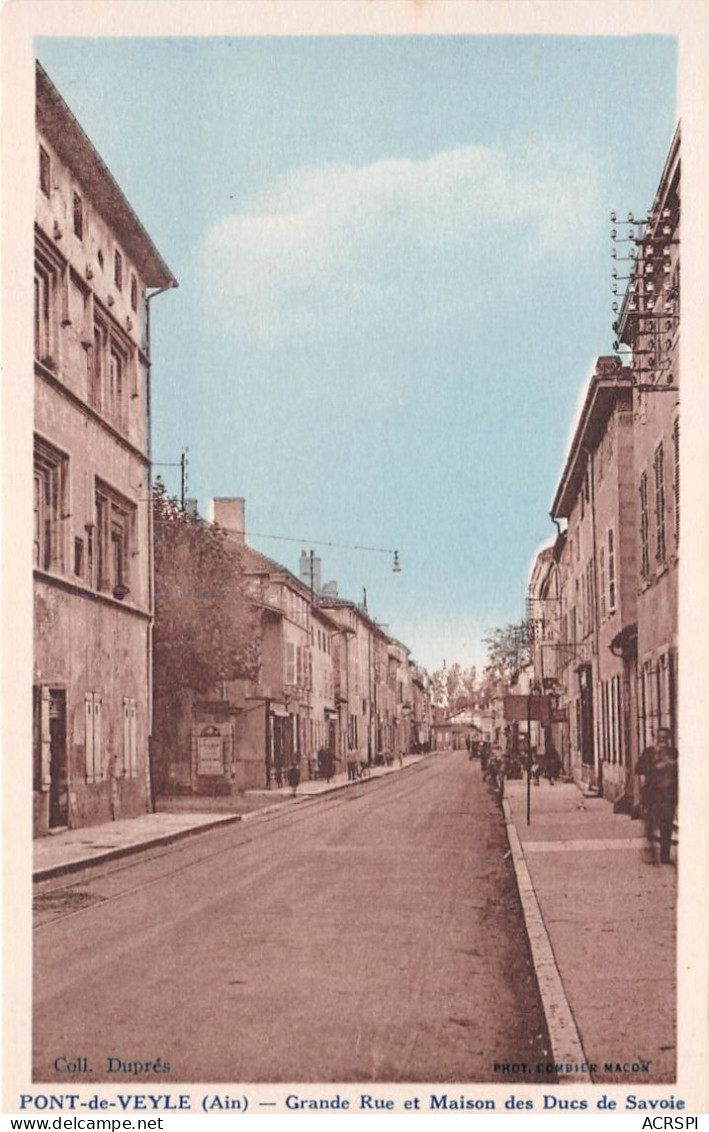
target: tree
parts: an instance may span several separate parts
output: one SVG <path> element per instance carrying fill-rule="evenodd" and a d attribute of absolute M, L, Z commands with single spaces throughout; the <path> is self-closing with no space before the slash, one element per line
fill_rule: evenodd
<path fill-rule="evenodd" d="M 489 634 L 484 640 L 488 650 L 489 667 L 499 669 L 501 675 L 509 679 L 513 679 L 530 659 L 530 638 L 529 625 L 527 621 L 522 621 L 518 623 L 510 623 L 504 626 L 491 630 Z"/>
<path fill-rule="evenodd" d="M 154 656 L 154 679 L 156 694 L 171 697 L 186 688 L 203 695 L 222 681 L 254 677 L 258 671 L 259 643 L 254 613 L 248 600 L 239 550 L 224 530 L 185 512 L 176 500 L 167 495 L 163 483 L 158 479 L 153 493 L 155 599 Z"/>
<path fill-rule="evenodd" d="M 466 670 L 456 662 L 449 667 L 444 667 L 434 672 L 431 677 L 432 701 L 435 706 L 445 707 L 449 714 L 453 714 L 466 708 L 475 708 L 477 701 L 477 672 L 474 666 Z"/>

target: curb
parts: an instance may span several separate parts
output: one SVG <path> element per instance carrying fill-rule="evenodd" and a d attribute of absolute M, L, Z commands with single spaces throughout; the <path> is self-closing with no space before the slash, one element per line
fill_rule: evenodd
<path fill-rule="evenodd" d="M 547 1025 L 551 1047 L 551 1059 L 556 1063 L 572 1064 L 576 1066 L 586 1065 L 587 1061 L 573 1014 L 564 989 L 561 977 L 545 925 L 508 800 L 504 796 L 502 802 L 508 839 L 536 977 Z M 581 1071 L 560 1074 L 563 1083 L 593 1084 L 590 1073 Z"/>
<path fill-rule="evenodd" d="M 229 815 L 211 822 L 161 835 L 129 845 L 117 846 L 93 856 L 57 864 L 34 870 L 32 876 L 33 883 L 78 871 L 125 857 L 151 848 L 169 844 L 206 831 L 241 821 L 243 815 Z"/>
<path fill-rule="evenodd" d="M 171 843 L 241 821 L 253 819 L 260 815 L 280 811 L 290 803 L 307 800 L 312 800 L 359 784 L 363 781 L 370 781 L 389 776 L 377 774 L 371 775 L 369 779 L 339 783 L 313 794 L 296 795 L 281 802 L 242 814 L 229 815 L 195 826 L 151 838 L 147 840 L 113 848 L 90 857 L 82 858 L 33 870 L 32 879 L 34 883 L 79 871 L 126 857 L 148 849 Z M 397 768 L 397 772 L 414 769 L 423 760 L 420 759 L 415 763 Z"/>
<path fill-rule="evenodd" d="M 338 783 L 312 793 L 304 793 L 286 796 L 283 802 L 251 811 L 241 815 L 242 820 L 247 820 L 260 814 L 281 810 L 284 804 L 296 802 L 315 800 L 320 797 L 373 781 L 389 777 L 391 775 L 373 772 L 366 779 L 349 780 Z M 394 768 L 395 773 L 399 773 L 413 770 L 422 763 L 424 759 L 432 757 L 432 754 L 419 756 L 417 762 Z"/>

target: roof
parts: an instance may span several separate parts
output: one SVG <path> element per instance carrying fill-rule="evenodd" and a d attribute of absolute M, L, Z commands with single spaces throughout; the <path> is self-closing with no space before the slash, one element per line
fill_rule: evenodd
<path fill-rule="evenodd" d="M 310 596 L 310 589 L 286 567 L 258 551 L 240 542 L 239 546 L 245 571 L 271 574 L 275 573 L 283 575 L 291 583 L 305 596 Z"/>
<path fill-rule="evenodd" d="M 177 287 L 177 281 L 156 248 L 107 166 L 40 64 L 36 62 L 36 126 L 84 188 L 93 205 L 113 231 L 119 236 L 126 252 L 134 264 L 146 286 L 160 288 Z"/>
<path fill-rule="evenodd" d="M 340 598 L 328 597 L 326 598 L 320 598 L 318 602 L 320 608 L 327 609 L 336 609 L 340 608 L 352 610 L 376 633 L 388 642 L 389 638 L 381 628 L 369 615 L 362 607 L 353 601 Z"/>
<path fill-rule="evenodd" d="M 618 359 L 612 356 L 598 358 L 595 371 L 590 381 L 580 417 L 570 448 L 560 482 L 557 488 L 550 512 L 553 519 L 568 518 L 579 493 L 583 481 L 588 451 L 595 449 L 603 435 L 608 421 L 617 404 L 621 402 L 631 405 L 633 384 L 630 370 L 623 367 Z"/>

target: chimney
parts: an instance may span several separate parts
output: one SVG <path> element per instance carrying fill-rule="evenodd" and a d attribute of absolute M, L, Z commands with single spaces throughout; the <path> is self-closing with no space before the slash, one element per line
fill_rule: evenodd
<path fill-rule="evenodd" d="M 243 545 L 245 544 L 245 499 L 241 497 L 223 497 L 210 499 L 208 509 L 208 521 L 216 523 L 228 531 L 235 541 Z"/>
<path fill-rule="evenodd" d="M 306 550 L 302 550 L 299 561 L 299 576 L 300 580 L 304 585 L 313 590 L 314 594 L 319 595 L 321 590 L 321 558 L 313 554 L 312 556 Z"/>

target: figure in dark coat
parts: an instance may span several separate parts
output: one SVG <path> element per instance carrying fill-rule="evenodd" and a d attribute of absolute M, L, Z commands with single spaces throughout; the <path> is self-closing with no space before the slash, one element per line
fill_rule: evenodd
<path fill-rule="evenodd" d="M 300 769 L 296 762 L 288 766 L 287 775 L 288 783 L 291 788 L 292 794 L 295 795 L 300 781 Z"/>
<path fill-rule="evenodd" d="M 645 749 L 636 764 L 635 773 L 644 777 L 642 798 L 646 819 L 646 836 L 652 846 L 654 840 L 655 830 L 659 830 L 661 863 L 670 863 L 671 841 L 674 818 L 678 797 L 678 750 L 670 744 L 671 737 L 669 729 L 659 728 L 656 733 L 655 744 Z"/>

